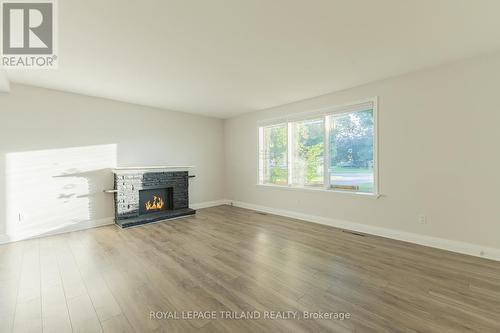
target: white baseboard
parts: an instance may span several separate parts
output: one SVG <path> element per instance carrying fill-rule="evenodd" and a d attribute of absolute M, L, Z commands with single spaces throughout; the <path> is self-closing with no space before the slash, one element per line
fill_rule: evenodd
<path fill-rule="evenodd" d="M 500 248 L 495 248 L 486 247 L 479 245 L 429 236 L 385 228 L 356 223 L 347 221 L 300 213 L 287 210 L 279 209 L 237 201 L 228 201 L 234 206 L 262 212 L 293 218 L 301 220 L 330 226 L 388 238 L 426 246 L 440 249 L 458 253 L 500 261 Z"/>
<path fill-rule="evenodd" d="M 68 225 L 46 230 L 35 230 L 28 233 L 4 234 L 0 235 L 0 244 L 2 244 L 24 240 L 42 237 L 83 230 L 91 228 L 99 227 L 107 225 L 114 224 L 114 219 L 115 218 L 111 217 L 106 218 L 75 223 Z"/>
<path fill-rule="evenodd" d="M 88 229 L 102 226 L 107 225 L 114 224 L 114 217 L 104 218 L 105 219 L 94 220 L 76 223 L 66 226 L 56 228 L 48 230 L 34 230 L 27 233 L 5 234 L 0 234 L 0 244 L 2 244 L 24 240 L 34 238 L 49 236 L 70 232 Z M 199 209 L 223 205 L 228 204 L 229 200 L 223 199 L 219 200 L 199 203 L 190 205 L 190 208 L 195 209 Z"/>
<path fill-rule="evenodd" d="M 190 204 L 190 208 L 196 210 L 206 208 L 218 206 L 228 204 L 229 202 L 230 201 L 226 199 L 222 199 L 220 200 L 198 203 L 194 204 Z"/>
<path fill-rule="evenodd" d="M 500 261 L 500 249 L 487 247 L 479 245 L 418 234 L 380 227 L 356 223 L 343 220 L 329 218 L 259 205 L 225 199 L 194 204 L 189 205 L 193 209 L 199 209 L 228 204 L 247 209 L 278 215 L 306 221 L 354 231 L 398 240 L 454 252 L 493 260 Z M 41 232 L 32 232 L 29 234 L 16 234 L 12 235 L 0 234 L 0 244 L 18 241 L 33 238 L 47 236 L 76 231 L 113 224 L 115 219 L 111 217 L 102 219 L 82 222 L 73 224 L 52 230 L 48 230 Z"/>

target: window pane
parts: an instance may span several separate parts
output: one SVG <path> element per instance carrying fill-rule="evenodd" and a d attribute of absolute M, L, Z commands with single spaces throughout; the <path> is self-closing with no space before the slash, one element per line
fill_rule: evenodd
<path fill-rule="evenodd" d="M 263 145 L 262 149 L 263 155 L 263 171 L 263 183 L 277 184 L 282 185 L 287 185 L 288 181 L 287 144 L 288 139 L 287 132 L 287 125 L 285 124 L 263 128 Z"/>
<path fill-rule="evenodd" d="M 330 139 L 329 143 L 330 157 L 330 178 L 331 186 L 336 189 L 350 190 L 362 192 L 373 193 L 374 187 L 374 160 L 373 151 L 374 135 L 373 110 L 367 110 L 343 114 L 330 116 Z"/>
<path fill-rule="evenodd" d="M 293 133 L 292 168 L 292 180 L 294 185 L 318 186 L 322 186 L 324 182 L 324 163 L 323 159 L 324 153 L 324 118 L 297 122 L 292 123 Z"/>

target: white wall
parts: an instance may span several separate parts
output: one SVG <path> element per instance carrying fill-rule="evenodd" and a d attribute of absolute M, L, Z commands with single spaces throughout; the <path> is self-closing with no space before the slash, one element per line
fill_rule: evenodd
<path fill-rule="evenodd" d="M 422 235 L 500 249 L 500 53 L 463 61 L 366 85 L 332 94 L 230 119 L 225 122 L 225 142 L 228 198 L 248 204 L 362 224 L 369 226 Z M 379 95 L 379 174 L 381 198 L 375 199 L 348 194 L 293 190 L 257 186 L 257 121 L 296 112 L 301 112 L 362 99 Z M 416 217 L 420 214 L 428 215 L 428 225 L 419 224 Z"/>
<path fill-rule="evenodd" d="M 0 93 L 4 92 L 8 92 L 10 89 L 10 83 L 4 70 L 0 68 Z"/>
<path fill-rule="evenodd" d="M 38 234 L 87 225 L 96 221 L 109 221 L 113 215 L 112 196 L 103 194 L 102 190 L 113 186 L 109 169 L 115 165 L 195 165 L 193 172 L 198 177 L 190 182 L 190 200 L 194 204 L 227 198 L 247 204 L 328 219 L 358 223 L 370 228 L 380 228 L 478 245 L 485 248 L 500 248 L 499 170 L 500 114 L 497 95 L 500 84 L 500 53 L 467 60 L 263 111 L 245 115 L 225 121 L 78 95 L 14 84 L 9 94 L 0 94 L 0 242 L 8 229 L 12 238 L 28 229 Z M 372 96 L 379 96 L 379 148 L 380 199 L 345 194 L 263 187 L 257 186 L 257 121 L 282 115 L 350 102 Z M 419 224 L 416 217 L 420 214 L 428 215 L 428 225 Z"/>
<path fill-rule="evenodd" d="M 202 203 L 224 198 L 223 179 L 224 158 L 223 147 L 223 120 L 156 109 L 102 99 L 38 88 L 13 84 L 9 94 L 0 94 L 0 239 L 7 232 L 10 239 L 17 239 L 27 235 L 37 235 L 73 227 L 86 226 L 111 220 L 113 216 L 113 195 L 101 193 L 103 189 L 113 188 L 113 178 L 109 170 L 114 166 L 158 165 L 192 165 L 197 166 L 190 172 L 198 176 L 190 181 L 190 203 Z"/>

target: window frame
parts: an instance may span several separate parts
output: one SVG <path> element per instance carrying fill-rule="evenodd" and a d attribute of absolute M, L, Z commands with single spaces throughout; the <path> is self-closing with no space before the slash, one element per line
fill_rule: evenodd
<path fill-rule="evenodd" d="M 331 106 L 317 110 L 291 114 L 287 116 L 265 120 L 257 123 L 258 136 L 257 149 L 258 154 L 257 185 L 266 187 L 318 191 L 349 194 L 379 198 L 379 175 L 378 171 L 379 163 L 378 159 L 379 155 L 378 150 L 378 97 L 372 97 L 340 105 Z M 330 133 L 329 126 L 330 116 L 369 110 L 371 108 L 373 115 L 373 193 L 336 189 L 331 187 L 329 137 Z M 324 118 L 324 150 L 323 154 L 324 180 L 322 187 L 308 186 L 302 186 L 293 184 L 292 174 L 291 169 L 293 169 L 293 154 L 292 150 L 293 144 L 293 122 L 308 120 L 316 118 Z M 263 137 L 262 135 L 264 127 L 276 126 L 280 124 L 287 124 L 288 136 L 287 146 L 288 148 L 287 160 L 288 170 L 288 184 L 284 185 L 263 183 L 263 161 L 261 153 L 261 149 L 263 142 Z"/>

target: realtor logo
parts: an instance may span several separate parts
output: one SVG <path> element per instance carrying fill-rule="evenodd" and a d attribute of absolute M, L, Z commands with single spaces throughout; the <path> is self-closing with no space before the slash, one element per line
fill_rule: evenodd
<path fill-rule="evenodd" d="M 57 57 L 55 53 L 55 2 L 50 0 L 32 2 L 10 1 L 2 1 L 2 65 L 9 68 L 55 68 Z"/>

